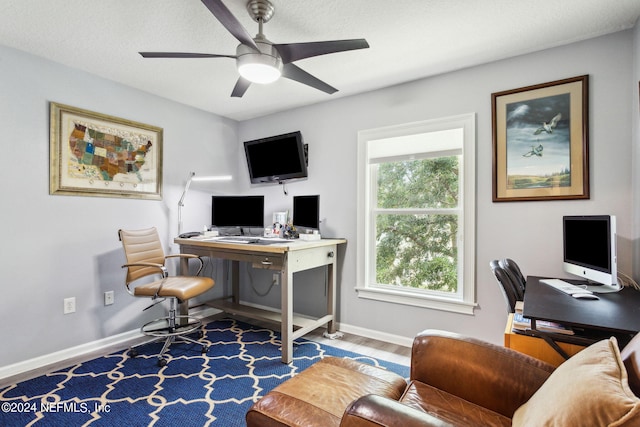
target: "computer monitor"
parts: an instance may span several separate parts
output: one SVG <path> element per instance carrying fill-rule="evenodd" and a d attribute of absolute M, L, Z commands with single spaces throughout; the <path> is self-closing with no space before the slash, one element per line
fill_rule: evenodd
<path fill-rule="evenodd" d="M 292 223 L 297 229 L 308 230 L 319 230 L 320 217 L 319 214 L 319 195 L 307 195 L 303 196 L 293 196 L 293 214 Z"/>
<path fill-rule="evenodd" d="M 211 222 L 213 227 L 223 228 L 226 227 L 235 227 L 246 228 L 255 227 L 264 228 L 264 196 L 222 196 L 214 195 L 212 198 L 212 213 Z"/>
<path fill-rule="evenodd" d="M 563 266 L 565 272 L 586 279 L 588 283 L 588 289 L 598 293 L 619 291 L 622 287 L 618 284 L 617 275 L 616 236 L 616 217 L 609 215 L 591 215 L 587 216 L 563 216 Z"/>

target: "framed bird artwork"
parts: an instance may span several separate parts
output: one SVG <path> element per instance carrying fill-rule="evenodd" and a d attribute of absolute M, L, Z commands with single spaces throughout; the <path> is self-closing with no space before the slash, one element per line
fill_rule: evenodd
<path fill-rule="evenodd" d="M 499 92 L 492 94 L 493 170 L 493 202 L 517 201 L 583 199 L 589 199 L 588 118 L 588 75 L 576 77 Z"/>

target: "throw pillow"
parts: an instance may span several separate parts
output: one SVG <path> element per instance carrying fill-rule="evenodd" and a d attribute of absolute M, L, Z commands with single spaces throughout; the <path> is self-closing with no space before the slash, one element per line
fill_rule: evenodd
<path fill-rule="evenodd" d="M 616 339 L 613 337 L 608 340 L 603 340 L 588 347 L 559 366 L 528 402 L 516 410 L 513 419 L 513 426 L 523 427 L 558 426 L 570 426 L 593 427 L 636 425 L 640 414 L 640 399 L 633 394 L 629 387 L 627 373 L 620 356 Z"/>

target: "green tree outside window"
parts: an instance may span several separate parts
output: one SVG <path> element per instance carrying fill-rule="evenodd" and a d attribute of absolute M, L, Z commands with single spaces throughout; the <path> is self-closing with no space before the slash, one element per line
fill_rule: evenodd
<path fill-rule="evenodd" d="M 460 183 L 460 156 L 445 156 L 432 158 L 381 163 L 377 165 L 376 252 L 376 280 L 378 284 L 456 293 L 458 289 L 458 242 Z"/>

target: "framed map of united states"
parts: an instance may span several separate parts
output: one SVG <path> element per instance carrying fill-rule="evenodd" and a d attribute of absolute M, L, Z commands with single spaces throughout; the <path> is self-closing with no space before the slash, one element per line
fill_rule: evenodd
<path fill-rule="evenodd" d="M 162 128 L 51 102 L 50 107 L 50 194 L 108 197 L 138 198 L 162 200 Z"/>

